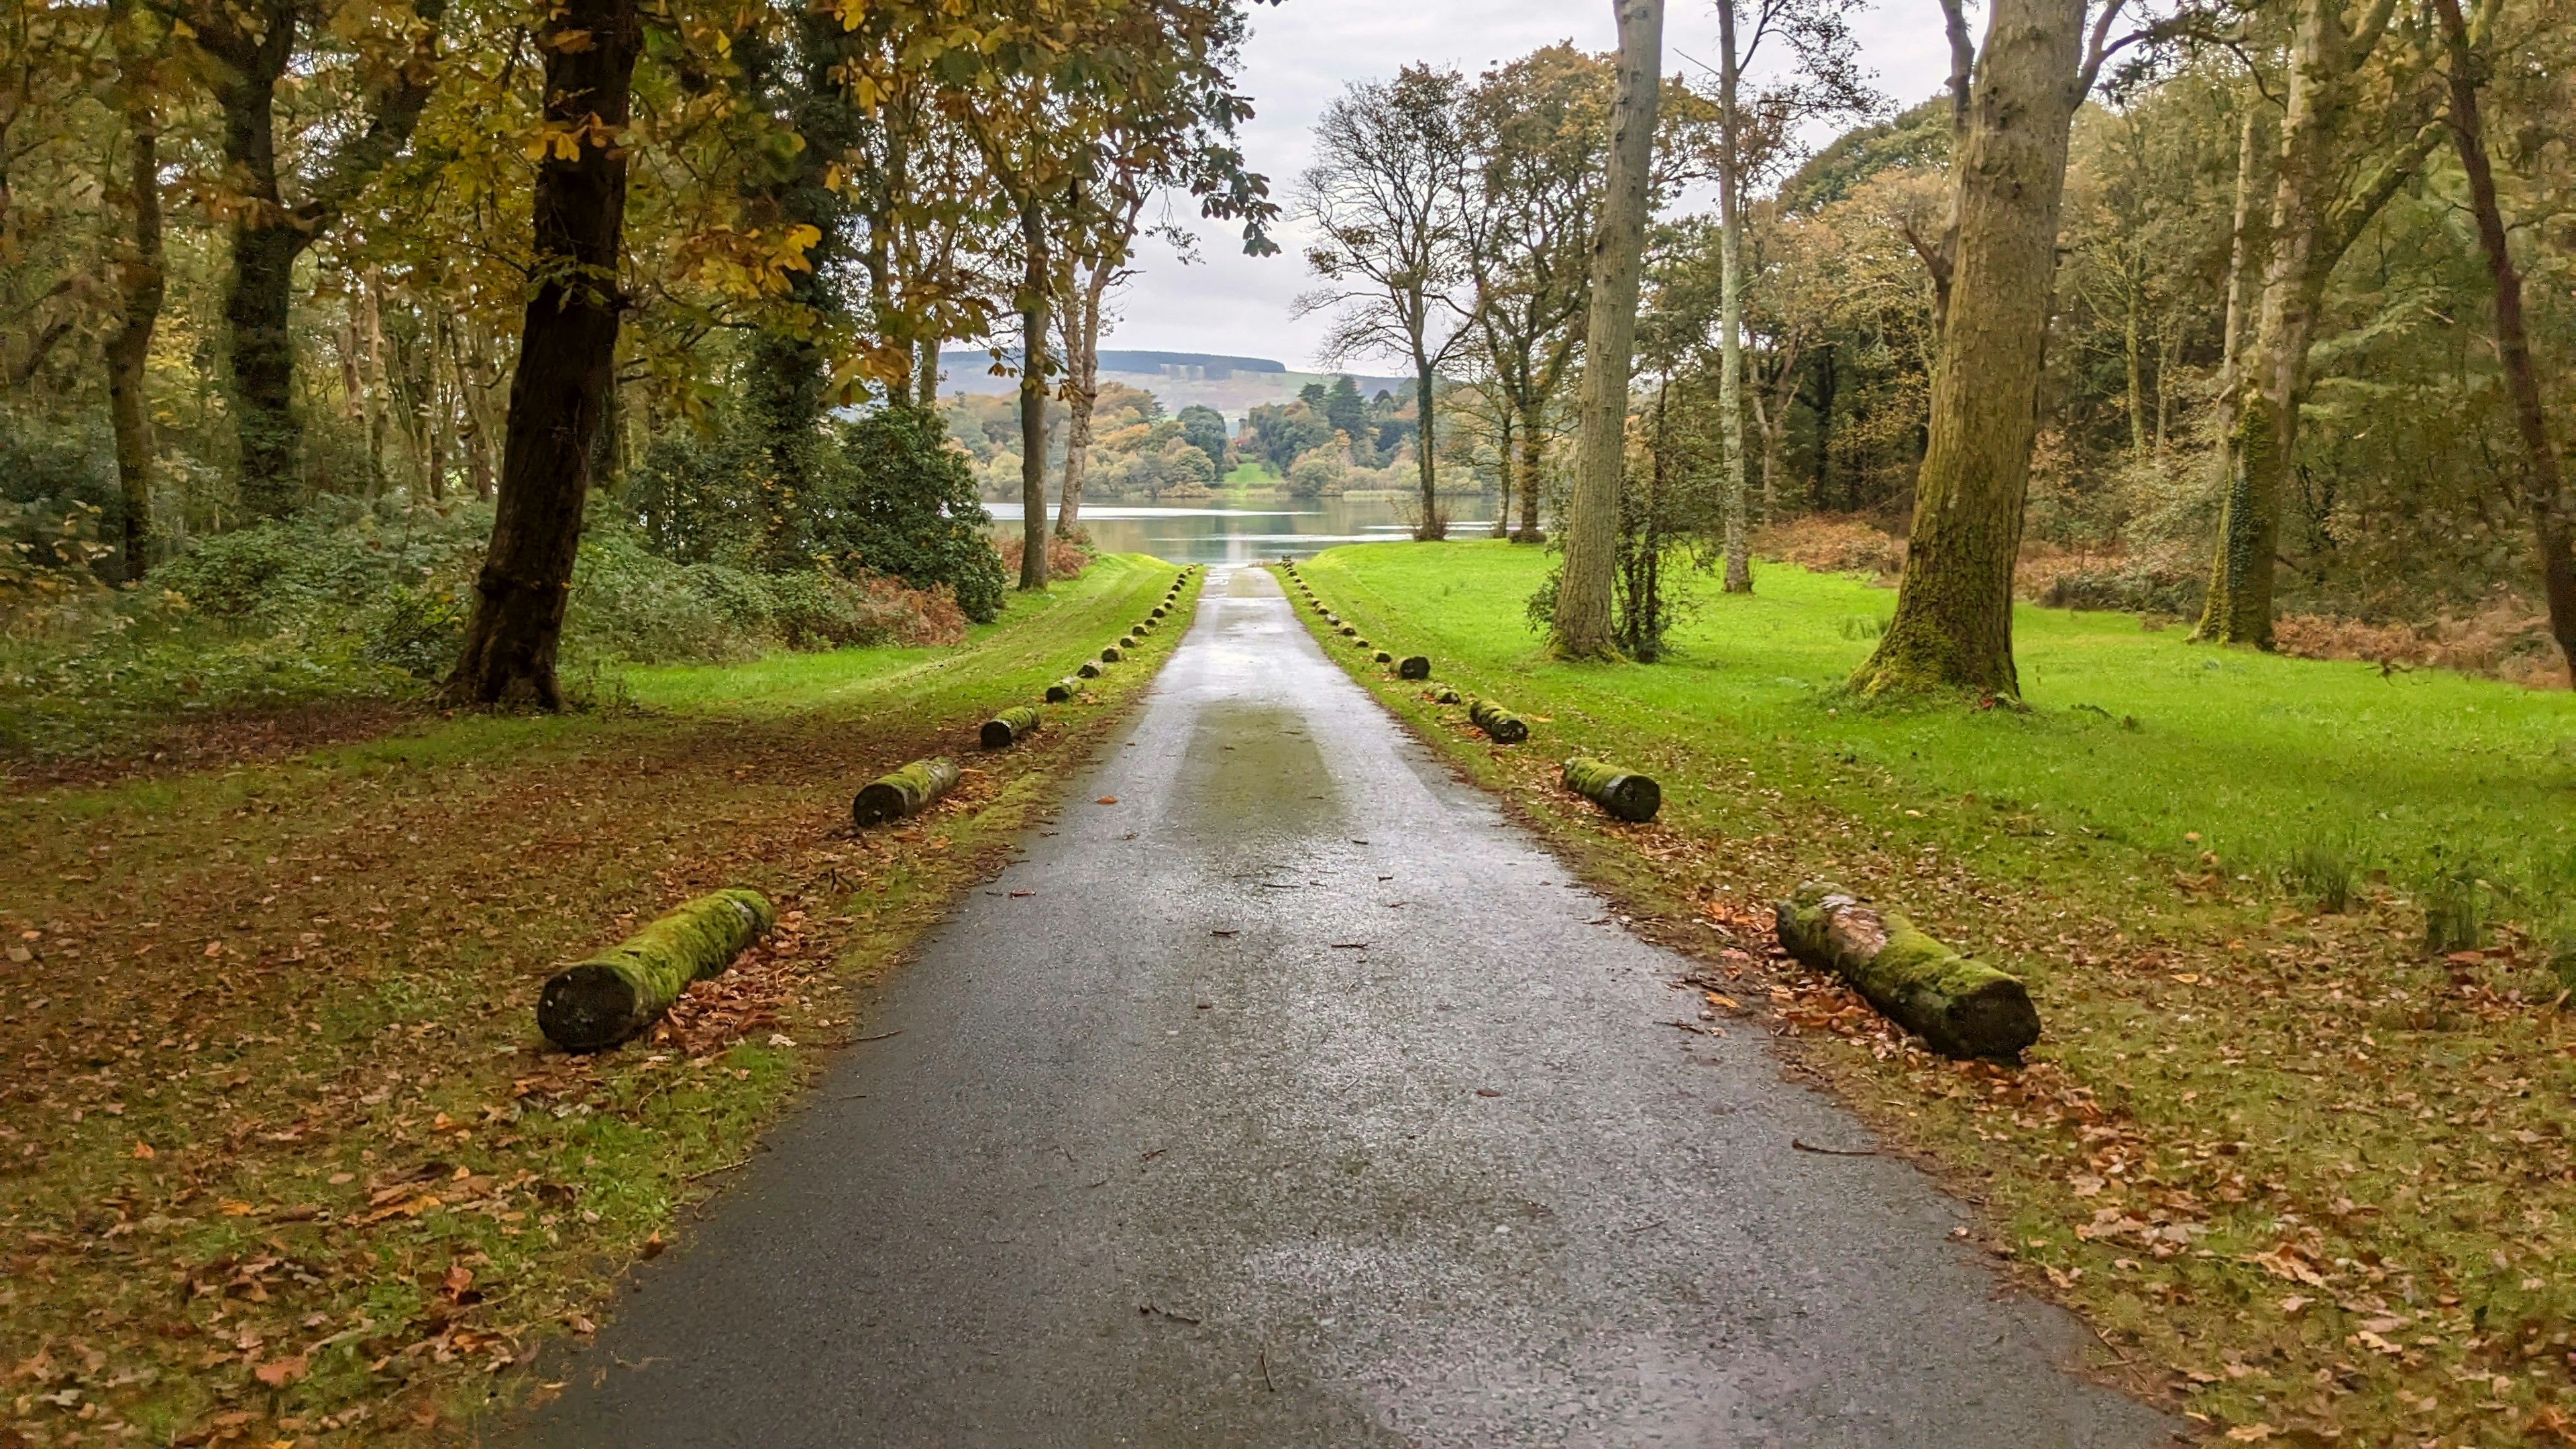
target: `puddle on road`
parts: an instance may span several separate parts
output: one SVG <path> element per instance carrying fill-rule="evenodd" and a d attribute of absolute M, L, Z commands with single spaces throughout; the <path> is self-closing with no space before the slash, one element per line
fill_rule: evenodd
<path fill-rule="evenodd" d="M 1287 707 L 1238 701 L 1216 701 L 1200 710 L 1173 793 L 1190 828 L 1214 837 L 1297 836 L 1336 832 L 1346 813 L 1334 780 L 1301 712 Z"/>

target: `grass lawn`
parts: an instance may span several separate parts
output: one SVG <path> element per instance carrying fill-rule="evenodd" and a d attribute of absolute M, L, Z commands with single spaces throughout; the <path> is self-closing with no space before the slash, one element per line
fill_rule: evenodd
<path fill-rule="evenodd" d="M 2576 697 L 2468 679 L 2204 648 L 2125 616 L 2021 610 L 2016 627 L 2028 710 L 1859 707 L 1836 687 L 1867 654 L 1895 596 L 1855 580 L 1767 567 L 1753 596 L 1728 598 L 1703 579 L 1667 663 L 1603 666 L 1548 661 L 1522 612 L 1547 563 L 1537 550 L 1481 544 L 1355 546 L 1324 553 L 1302 575 L 1378 647 L 1432 655 L 1437 678 L 1533 716 L 1531 743 L 1502 750 L 1323 630 L 1331 651 L 1477 778 L 1509 794 L 1583 866 L 1743 984 L 1710 1000 L 1720 1022 L 1738 998 L 1863 1113 L 1987 1205 L 1989 1242 L 2035 1287 L 2080 1309 L 2103 1337 L 2097 1365 L 2220 1425 L 2316 1442 L 2510 1444 L 2576 1434 L 2576 1027 L 2550 959 L 2576 879 Z M 1767 901 L 1821 875 L 1910 906 L 1925 923 L 2029 979 L 2048 1031 L 2025 1071 L 1943 1063 L 1906 1044 L 1849 995 L 1767 951 Z M 1618 827 L 1555 785 L 1553 761 L 1579 749 L 1652 770 L 1668 792 L 1656 826 Z M 2346 909 L 2319 908 L 2346 881 Z"/>
<path fill-rule="evenodd" d="M 1264 462 L 1239 462 L 1234 468 L 1228 471 L 1218 485 L 1225 488 L 1271 488 L 1279 485 L 1285 480 Z"/>
<path fill-rule="evenodd" d="M 1179 639 L 1160 630 L 1020 750 L 977 753 L 972 726 L 1062 676 L 1147 613 L 1176 572 L 1157 560 L 1116 555 L 952 647 L 779 656 L 739 667 L 634 670 L 623 679 L 633 707 L 550 718 L 471 716 L 282 763 L 0 798 L 0 928 L 0 1373 L 0 1446 L 136 1442 L 397 1443 L 456 1439 L 494 1407 L 541 1391 L 525 1368 L 548 1337 L 587 1334 L 624 1265 L 653 1251 L 857 1027 L 850 996 L 986 870 Z M 543 977 L 687 896 L 732 883 L 770 892 L 782 926 L 722 978 L 698 985 L 655 1036 L 594 1058 L 566 1058 L 536 1037 L 532 1008 Z M 912 823 L 853 836 L 846 811 L 859 783 L 933 751 L 959 757 L 966 778 L 952 798 Z"/>

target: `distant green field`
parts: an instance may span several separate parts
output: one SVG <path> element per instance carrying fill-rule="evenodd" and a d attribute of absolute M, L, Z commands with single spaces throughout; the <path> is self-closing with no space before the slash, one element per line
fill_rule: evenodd
<path fill-rule="evenodd" d="M 1537 550 L 1485 543 L 1346 547 L 1321 554 L 1307 571 L 1373 638 L 1440 657 L 1445 678 L 1577 716 L 1565 724 L 1604 747 L 1670 735 L 1746 757 L 1789 787 L 1855 810 L 1917 809 L 1900 830 L 1975 846 L 2011 817 L 2024 836 L 2036 829 L 2101 837 L 2180 863 L 2214 850 L 2231 872 L 2273 873 L 2304 848 L 2341 848 L 2403 889 L 2463 873 L 2495 883 L 2513 915 L 2551 911 L 2576 883 L 2576 697 L 2429 671 L 2384 675 L 2376 665 L 2298 660 L 2188 644 L 2181 629 L 2147 632 L 2134 616 L 2020 608 L 2015 627 L 2027 712 L 1861 708 L 1838 691 L 1893 610 L 1894 593 L 1853 579 L 1764 566 L 1752 596 L 1728 596 L 1696 576 L 1673 658 L 1653 665 L 1577 666 L 1547 659 L 1523 612 L 1547 565 Z M 1698 806 L 1723 817 L 1727 800 L 1711 795 Z"/>

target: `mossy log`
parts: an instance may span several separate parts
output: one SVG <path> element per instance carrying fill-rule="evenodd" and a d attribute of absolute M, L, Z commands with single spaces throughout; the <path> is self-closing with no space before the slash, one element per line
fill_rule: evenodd
<path fill-rule="evenodd" d="M 1043 722 L 1042 712 L 1033 706 L 1018 706 L 1003 711 L 980 728 L 980 742 L 983 749 L 992 750 L 1007 748 L 1040 728 Z"/>
<path fill-rule="evenodd" d="M 620 944 L 551 977 L 542 988 L 536 1016 L 546 1038 L 567 1051 L 590 1052 L 614 1046 L 641 1033 L 670 1008 L 692 981 L 717 975 L 776 922 L 774 908 L 762 894 L 746 889 L 729 889 L 696 898 L 656 920 Z"/>
<path fill-rule="evenodd" d="M 1387 650 L 1377 650 L 1373 655 L 1373 662 L 1381 664 L 1388 664 L 1393 662 L 1393 655 Z"/>
<path fill-rule="evenodd" d="M 954 762 L 942 757 L 914 761 L 868 784 L 855 796 L 852 811 L 854 825 L 862 828 L 920 812 L 956 785 L 960 773 Z"/>
<path fill-rule="evenodd" d="M 1871 907 L 1835 885 L 1809 882 L 1775 907 L 1779 943 L 1797 959 L 1841 976 L 1892 1021 L 1923 1037 L 1933 1049 L 1951 1057 L 2015 1061 L 2040 1036 L 2041 1024 L 2024 984 L 2015 977 L 1968 958 L 1914 927 L 1902 912 Z"/>
<path fill-rule="evenodd" d="M 1339 626 L 1339 632 L 1346 637 L 1355 638 L 1359 635 L 1355 625 L 1343 624 Z"/>
<path fill-rule="evenodd" d="M 1084 680 L 1100 678 L 1104 671 L 1102 667 L 1097 661 L 1085 661 L 1077 669 L 1077 677 Z"/>
<path fill-rule="evenodd" d="M 1115 647 L 1122 651 L 1131 650 L 1137 647 L 1139 641 L 1133 632 L 1120 637 Z"/>
<path fill-rule="evenodd" d="M 1166 612 L 1166 606 L 1158 604 L 1151 610 L 1149 618 L 1158 619 L 1165 617 Z"/>
<path fill-rule="evenodd" d="M 1598 759 L 1576 756 L 1563 762 L 1563 785 L 1595 802 L 1611 816 L 1630 823 L 1652 820 L 1660 807 L 1661 792 L 1658 783 L 1647 775 L 1626 771 Z"/>
<path fill-rule="evenodd" d="M 1045 692 L 1046 703 L 1063 703 L 1071 701 L 1078 697 L 1082 687 L 1080 677 L 1067 677 L 1049 685 Z"/>
<path fill-rule="evenodd" d="M 1446 705 L 1455 705 L 1461 703 L 1461 697 L 1454 687 L 1442 686 L 1433 693 L 1432 698 L 1435 703 Z"/>
<path fill-rule="evenodd" d="M 1403 658 L 1398 665 L 1398 677 L 1405 680 L 1424 680 L 1430 676 L 1430 662 L 1427 656 L 1414 655 Z"/>
<path fill-rule="evenodd" d="M 1527 723 L 1515 714 L 1487 700 L 1477 699 L 1470 702 L 1469 716 L 1472 723 L 1497 743 L 1513 745 L 1526 739 L 1529 733 Z"/>
<path fill-rule="evenodd" d="M 1100 662 L 1105 663 L 1115 663 L 1123 659 L 1123 649 L 1118 645 L 1114 644 L 1103 648 L 1100 655 Z"/>

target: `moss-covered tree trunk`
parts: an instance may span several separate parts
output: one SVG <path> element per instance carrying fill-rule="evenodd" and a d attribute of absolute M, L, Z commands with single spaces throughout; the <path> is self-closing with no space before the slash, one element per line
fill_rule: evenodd
<path fill-rule="evenodd" d="M 942 756 L 914 761 L 871 782 L 860 790 L 853 800 L 853 825 L 862 828 L 919 813 L 955 787 L 961 773 L 954 762 Z"/>
<path fill-rule="evenodd" d="M 631 77 L 642 40 L 635 0 L 565 0 L 540 33 L 548 129 L 577 138 L 570 159 L 553 152 L 539 165 L 533 202 L 535 286 L 524 315 L 521 348 L 512 382 L 495 518 L 459 663 L 445 689 L 459 703 L 529 703 L 549 710 L 562 707 L 554 662 L 577 553 L 595 446 L 611 389 L 622 302 L 618 288 L 628 161 L 626 149 L 613 143 L 629 118 Z"/>
<path fill-rule="evenodd" d="M 302 8 L 282 0 L 201 0 L 183 11 L 196 52 L 206 63 L 209 89 L 216 102 L 231 214 L 229 263 L 222 298 L 242 500 L 256 517 L 281 517 L 299 505 L 301 424 L 293 406 L 295 359 L 290 317 L 295 262 L 406 143 L 437 81 L 435 44 L 445 0 L 417 0 L 413 11 L 424 22 L 408 57 L 371 80 L 367 119 L 305 167 L 315 176 L 305 200 L 290 206 L 281 191 L 274 105 L 294 56 Z"/>
<path fill-rule="evenodd" d="M 1836 886 L 1810 882 L 1774 908 L 1780 945 L 1798 960 L 1840 976 L 1891 1020 L 1923 1037 L 1934 1049 L 1950 1056 L 2014 1060 L 2040 1035 L 2040 1021 L 2023 984 L 2017 978 L 1965 957 L 1919 930 L 1901 912 L 1872 908 Z"/>
<path fill-rule="evenodd" d="M 1585 363 L 1581 390 L 1573 489 L 1562 520 L 1564 553 L 1551 629 L 1550 649 L 1561 658 L 1590 659 L 1614 657 L 1612 602 L 1620 534 L 1619 501 L 1624 465 L 1629 383 L 1657 104 L 1663 12 L 1662 0 L 1615 0 L 1619 41 L 1609 157 L 1598 225 L 1591 241 Z"/>
<path fill-rule="evenodd" d="M 2012 649 L 2012 579 L 2021 535 L 2072 116 L 2083 92 L 2085 0 L 1995 0 L 1983 52 L 1977 57 L 1967 134 L 1954 168 L 1956 239 L 1949 298 L 1931 383 L 1929 430 L 1897 608 L 1877 648 L 1852 681 L 1865 694 L 1951 690 L 2012 697 L 2019 690 Z"/>
<path fill-rule="evenodd" d="M 748 889 L 728 889 L 695 899 L 657 919 L 619 945 L 551 977 L 542 989 L 537 1016 L 542 1033 L 567 1051 L 586 1052 L 607 1049 L 642 1033 L 666 1012 L 694 981 L 716 976 L 775 924 L 775 910 L 765 897 Z"/>
<path fill-rule="evenodd" d="M 1614 818 L 1633 823 L 1651 821 L 1661 807 L 1660 784 L 1650 777 L 1594 758 L 1577 756 L 1562 762 L 1562 781 L 1568 789 L 1593 801 Z"/>

